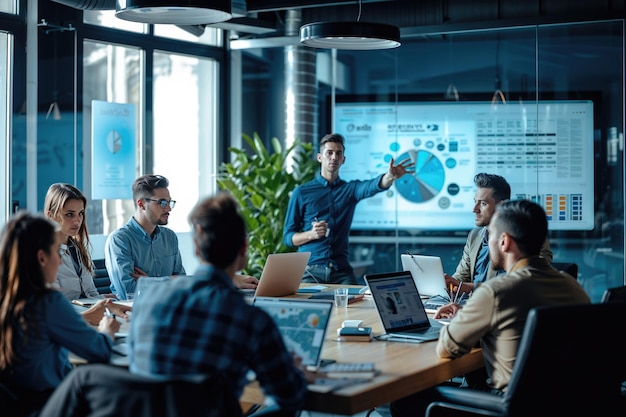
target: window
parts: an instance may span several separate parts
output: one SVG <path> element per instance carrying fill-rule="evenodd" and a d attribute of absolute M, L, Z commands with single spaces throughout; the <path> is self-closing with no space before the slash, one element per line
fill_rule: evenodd
<path fill-rule="evenodd" d="M 223 31 L 219 29 L 208 27 L 204 25 L 183 26 L 169 25 L 154 25 L 154 35 L 174 39 L 214 46 L 222 46 Z"/>
<path fill-rule="evenodd" d="M 147 33 L 148 25 L 117 18 L 114 10 L 95 11 L 85 10 L 83 14 L 83 19 L 85 23 L 111 28 L 141 33 Z"/>
<path fill-rule="evenodd" d="M 215 150 L 217 111 L 217 102 L 219 95 L 219 86 L 217 81 L 218 65 L 214 60 L 158 51 L 154 53 L 154 173 L 164 175 L 170 182 L 170 191 L 172 198 L 177 200 L 177 204 L 170 218 L 168 226 L 178 232 L 189 231 L 187 215 L 201 196 L 214 192 L 214 183 L 212 175 L 217 163 Z"/>
<path fill-rule="evenodd" d="M 17 0 L 3 0 L 1 1 L 0 2 L 0 12 L 10 13 L 13 14 L 17 13 Z"/>
<path fill-rule="evenodd" d="M 549 238 L 555 262 L 577 262 L 579 269 L 578 279 L 593 301 L 599 301 L 605 288 L 624 284 L 624 180 L 623 147 L 624 115 L 623 20 L 610 21 L 503 28 L 404 36 L 401 48 L 377 51 L 317 50 L 312 60 L 305 48 L 281 47 L 242 49 L 241 97 L 240 98 L 242 129 L 245 133 L 260 132 L 265 141 L 276 135 L 288 141 L 293 134 L 285 125 L 292 93 L 300 106 L 309 105 L 291 125 L 306 126 L 305 122 L 319 117 L 319 136 L 310 131 L 296 132 L 296 136 L 312 137 L 315 144 L 325 132 L 337 132 L 346 135 L 346 162 L 340 171 L 343 179 L 367 179 L 384 172 L 391 157 L 401 158 L 408 153 L 431 163 L 418 175 L 396 183 L 388 192 L 360 202 L 350 235 L 350 260 L 356 264 L 370 262 L 367 272 L 398 271 L 401 253 L 441 255 L 446 273 L 453 274 L 462 255 L 467 233 L 475 225 L 471 207 L 474 193 L 473 174 L 483 171 L 503 175 L 511 184 L 513 198 L 536 198 L 542 203 L 552 199 L 551 214 L 561 216 L 551 223 Z M 519 115 L 507 120 L 507 140 L 516 137 L 510 131 L 526 129 L 526 143 L 543 151 L 542 140 L 551 135 L 536 121 L 549 119 L 559 136 L 548 156 L 558 160 L 557 168 L 542 169 L 539 151 L 535 162 L 532 149 L 524 154 L 498 139 L 496 147 L 482 153 L 502 166 L 479 161 L 476 155 L 489 133 L 478 133 L 478 116 L 464 128 L 456 123 L 457 107 L 469 111 L 481 103 L 503 109 L 519 108 Z M 557 115 L 546 108 L 547 103 L 566 103 L 567 110 L 574 101 L 585 106 L 581 114 Z M 505 122 L 502 110 L 499 118 L 492 112 L 481 114 L 483 126 Z M 527 155 L 524 169 L 518 173 L 500 167 Z M 285 89 L 284 80 L 293 77 L 293 68 L 299 68 L 297 81 Z M 389 209 L 388 223 L 381 226 L 383 201 Z M 454 223 L 440 219 L 442 214 L 459 213 Z M 550 186 L 556 182 L 568 182 L 568 188 Z M 419 107 L 406 110 L 407 100 Z M 361 113 L 357 103 L 368 109 Z M 439 133 L 426 129 L 440 127 Z"/>
<path fill-rule="evenodd" d="M 6 32 L 0 31 L 0 97 L 4 98 L 0 103 L 0 130 L 6 138 L 11 138 L 11 126 L 10 122 L 12 97 L 12 90 L 11 85 L 12 75 L 11 58 L 13 54 L 12 41 L 12 36 Z M 12 206 L 7 201 L 7 188 L 10 182 L 5 180 L 0 185 L 0 207 L 4 208 L 0 216 L 0 225 L 4 224 L 4 219 L 9 217 Z M 9 162 L 8 143 L 5 143 L 0 149 L 0 164 L 3 168 L 2 177 L 6 179 L 11 179 L 9 167 L 11 166 Z"/>
<path fill-rule="evenodd" d="M 83 139 L 85 155 L 91 155 L 91 104 L 93 100 L 134 104 L 137 110 L 136 118 L 138 135 L 137 139 L 136 172 L 132 173 L 131 178 L 140 174 L 143 163 L 142 131 L 143 99 L 143 71 L 144 53 L 138 48 L 104 43 L 86 40 L 83 47 Z M 91 200 L 88 206 L 88 228 L 91 234 L 101 233 L 107 234 L 125 224 L 134 212 L 134 206 L 131 200 Z M 90 160 L 85 160 L 84 164 L 86 171 L 84 178 L 89 179 L 100 174 L 92 171 Z M 85 181 L 82 187 L 83 192 L 90 201 L 91 198 L 91 184 Z"/>

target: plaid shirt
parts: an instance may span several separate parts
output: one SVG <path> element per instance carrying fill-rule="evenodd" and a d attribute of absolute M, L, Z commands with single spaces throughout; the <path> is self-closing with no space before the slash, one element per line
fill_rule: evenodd
<path fill-rule="evenodd" d="M 232 391 L 238 400 L 248 380 L 246 375 L 253 370 L 266 396 L 272 397 L 281 407 L 288 409 L 302 409 L 307 390 L 304 375 L 295 367 L 292 355 L 287 351 L 281 335 L 272 318 L 259 308 L 249 305 L 224 272 L 214 267 L 201 266 L 194 277 L 183 277 L 151 286 L 135 300 L 129 338 L 129 356 L 131 372 L 158 377 L 188 377 L 218 373 L 232 384 Z"/>

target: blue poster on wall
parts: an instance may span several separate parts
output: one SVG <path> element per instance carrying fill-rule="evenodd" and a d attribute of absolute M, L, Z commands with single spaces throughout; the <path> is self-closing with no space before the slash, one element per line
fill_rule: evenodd
<path fill-rule="evenodd" d="M 92 196 L 92 200 L 109 199 L 132 199 L 132 184 L 136 175 L 136 110 L 134 104 L 116 103 L 92 100 Z"/>

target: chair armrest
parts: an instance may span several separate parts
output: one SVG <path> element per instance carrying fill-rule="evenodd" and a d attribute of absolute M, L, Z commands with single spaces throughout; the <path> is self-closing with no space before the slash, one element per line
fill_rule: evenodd
<path fill-rule="evenodd" d="M 455 404 L 438 401 L 430 404 L 426 411 L 425 417 L 466 417 L 477 416 L 500 417 L 507 416 L 498 412 L 497 412 Z"/>
<path fill-rule="evenodd" d="M 473 410 L 469 415 L 488 415 L 501 416 L 507 414 L 507 406 L 504 396 L 466 388 L 462 388 L 443 386 L 437 388 L 439 403 L 438 407 L 446 407 L 452 409 L 460 409 L 465 408 Z"/>

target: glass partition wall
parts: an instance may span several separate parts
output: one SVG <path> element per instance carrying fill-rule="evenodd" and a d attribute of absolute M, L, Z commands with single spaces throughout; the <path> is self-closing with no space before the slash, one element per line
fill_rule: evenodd
<path fill-rule="evenodd" d="M 578 279 L 595 302 L 599 300 L 605 288 L 624 284 L 624 204 L 623 177 L 624 77 L 623 20 L 587 23 L 545 25 L 462 32 L 412 35 L 398 49 L 377 51 L 310 50 L 303 57 L 300 46 L 242 50 L 242 96 L 254 98 L 242 102 L 242 130 L 248 134 L 259 132 L 264 139 L 293 140 L 293 136 L 316 143 L 323 134 L 336 131 L 346 137 L 346 161 L 340 173 L 344 179 L 367 179 L 385 171 L 391 158 L 416 160 L 417 174 L 399 179 L 389 191 L 359 203 L 351 231 L 350 256 L 360 273 L 399 270 L 401 252 L 442 256 L 445 272 L 453 274 L 461 256 L 468 231 L 474 226 L 473 205 L 474 192 L 473 177 L 477 172 L 498 173 L 511 183 L 513 198 L 527 198 L 539 202 L 548 213 L 554 262 L 577 262 Z M 312 119 L 317 121 L 313 129 L 294 132 L 284 121 L 289 119 L 290 71 L 292 59 L 313 60 L 314 64 L 307 91 L 315 91 Z M 295 102 L 312 100 L 295 90 Z"/>

